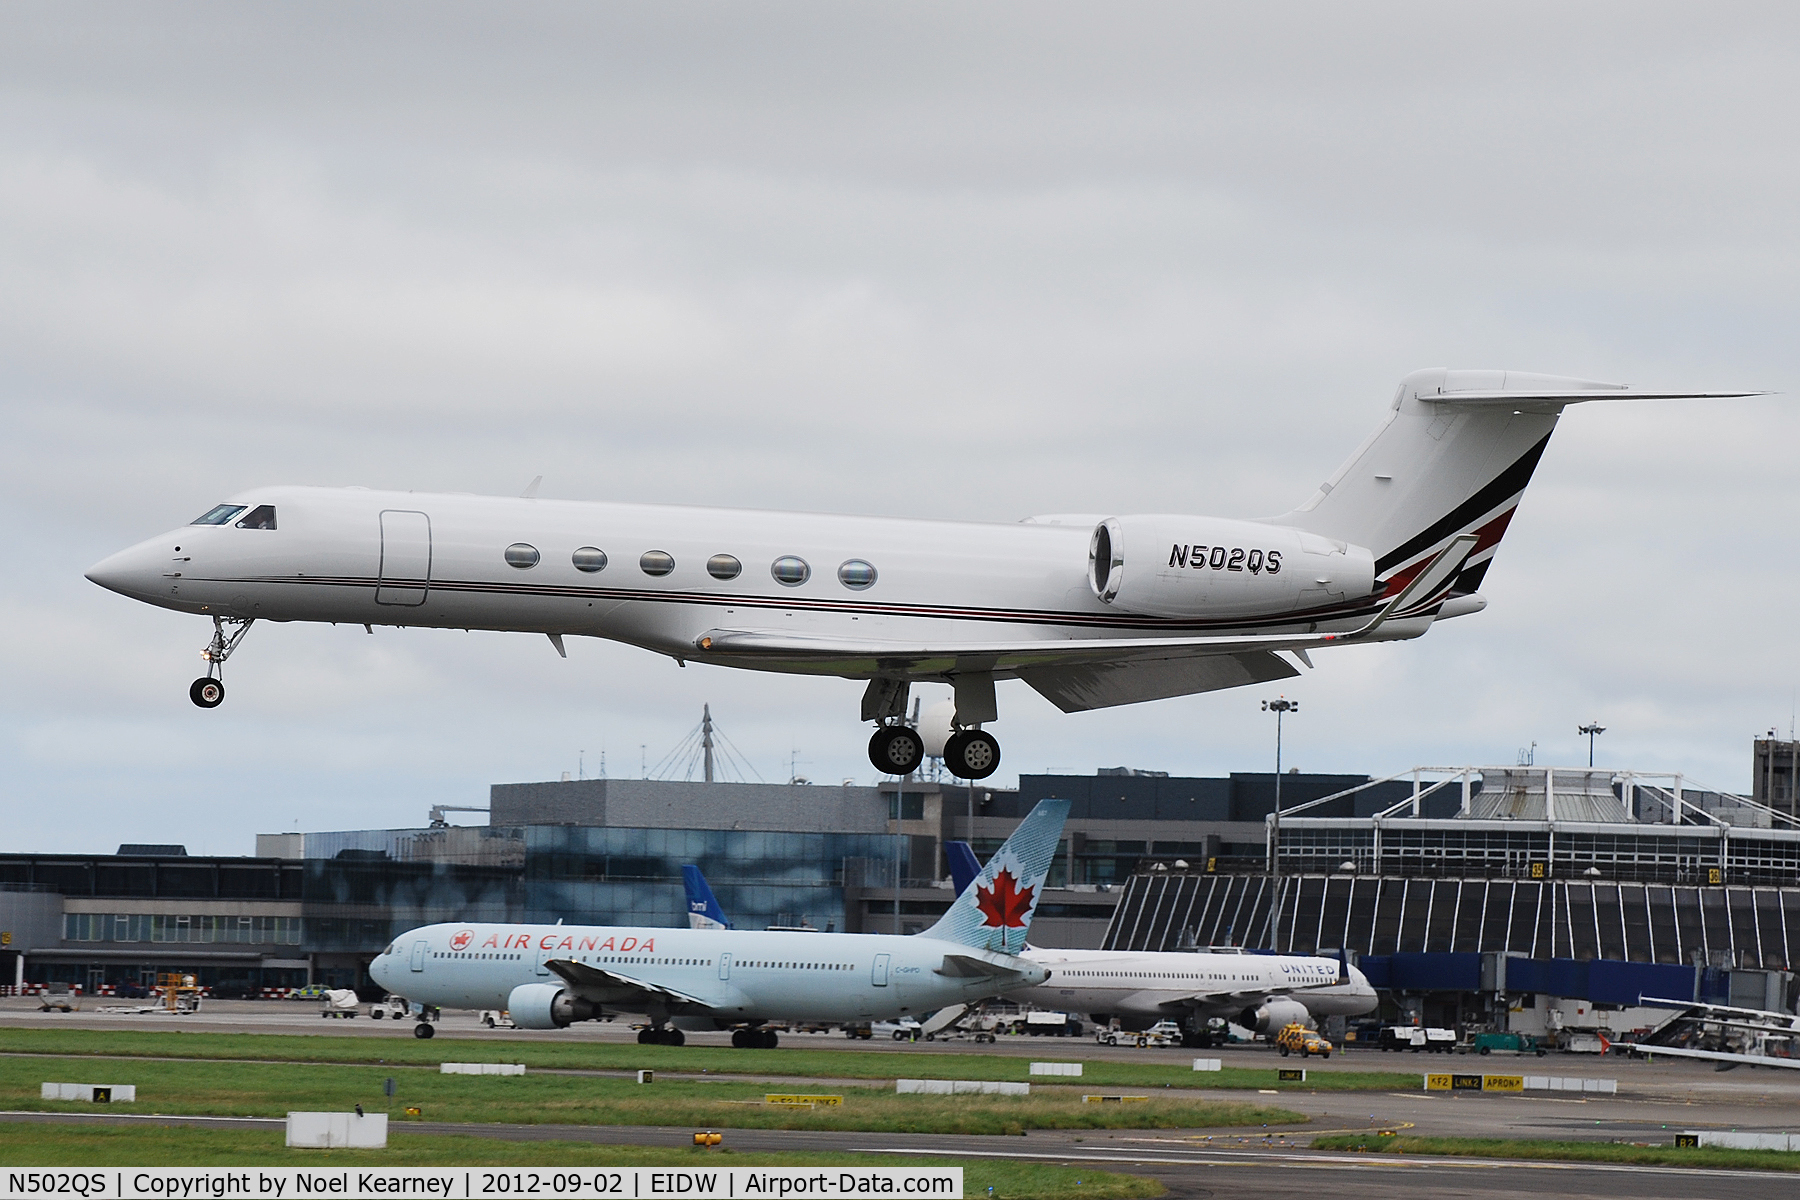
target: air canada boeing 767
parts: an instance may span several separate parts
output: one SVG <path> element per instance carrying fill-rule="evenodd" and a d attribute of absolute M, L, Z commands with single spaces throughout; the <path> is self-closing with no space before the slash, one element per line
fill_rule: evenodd
<path fill-rule="evenodd" d="M 1259 520 L 1171 514 L 1034 516 L 1016 524 L 967 523 L 690 507 L 560 501 L 514 498 L 307 487 L 258 487 L 231 497 L 196 520 L 96 563 L 87 578 L 140 601 L 213 619 L 207 673 L 189 688 L 194 703 L 210 709 L 223 701 L 222 667 L 254 621 L 313 621 L 544 633 L 561 653 L 567 636 L 607 637 L 687 662 L 864 680 L 861 717 L 876 724 L 868 752 L 879 771 L 904 775 L 920 764 L 924 743 L 904 719 L 910 685 L 924 680 L 951 684 L 956 704 L 945 764 L 959 778 L 983 779 L 998 767 L 996 680 L 1021 679 L 1066 712 L 1094 709 L 1272 681 L 1296 675 L 1314 648 L 1421 636 L 1434 621 L 1482 610 L 1481 581 L 1564 406 L 1582 401 L 1754 394 L 1637 391 L 1618 385 L 1514 372 L 1430 369 L 1406 377 L 1374 433 L 1296 510 Z"/>

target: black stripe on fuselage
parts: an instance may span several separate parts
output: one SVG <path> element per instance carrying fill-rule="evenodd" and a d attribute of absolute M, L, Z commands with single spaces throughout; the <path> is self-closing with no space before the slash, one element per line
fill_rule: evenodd
<path fill-rule="evenodd" d="M 1366 597 L 1353 602 L 1255 618 L 1178 621 L 1141 616 L 944 606 L 884 604 L 869 602 L 684 592 L 646 592 L 630 589 L 465 581 L 376 579 L 368 577 L 278 576 L 229 579 L 195 579 L 199 582 L 330 586 L 339 588 L 418 590 L 557 599 L 588 599 L 866 615 L 916 617 L 1003 623 L 1165 632 L 1175 636 L 1197 631 L 1275 628 L 1370 616 L 1379 609 L 1378 597 Z M 418 611 L 420 605 L 393 606 L 398 610 Z"/>
<path fill-rule="evenodd" d="M 1550 434 L 1546 436 L 1486 485 L 1451 512 L 1411 539 L 1379 557 L 1375 565 L 1378 578 L 1433 546 L 1464 530 L 1524 490 L 1550 440 Z"/>

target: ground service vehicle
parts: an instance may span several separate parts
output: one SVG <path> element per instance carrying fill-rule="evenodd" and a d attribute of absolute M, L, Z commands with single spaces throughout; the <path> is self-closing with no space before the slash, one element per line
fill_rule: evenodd
<path fill-rule="evenodd" d="M 1459 1052 L 1471 1052 L 1486 1056 L 1497 1051 L 1502 1053 L 1535 1054 L 1541 1057 L 1546 1054 L 1546 1048 L 1538 1038 L 1527 1034 L 1503 1032 L 1483 1032 L 1473 1034 L 1461 1048 Z"/>
<path fill-rule="evenodd" d="M 1284 1057 L 1295 1054 L 1305 1057 L 1317 1055 L 1323 1058 L 1329 1058 L 1334 1048 L 1332 1043 L 1316 1032 L 1298 1023 L 1294 1023 L 1284 1027 L 1276 1036 L 1275 1041 L 1279 1054 Z"/>

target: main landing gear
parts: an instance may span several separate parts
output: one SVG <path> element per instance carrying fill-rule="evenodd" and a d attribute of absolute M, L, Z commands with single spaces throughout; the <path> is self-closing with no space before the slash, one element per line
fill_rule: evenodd
<path fill-rule="evenodd" d="M 214 634 L 209 644 L 200 654 L 208 664 L 207 675 L 192 682 L 189 692 L 190 699 L 196 706 L 207 709 L 216 708 L 222 703 L 225 693 L 222 677 L 223 664 L 237 648 L 255 620 L 247 618 L 224 618 L 213 616 Z M 236 627 L 227 637 L 226 628 L 228 624 Z"/>
<path fill-rule="evenodd" d="M 905 713 L 910 684 L 905 680 L 877 678 L 870 680 L 862 705 L 862 719 L 878 722 L 868 746 L 869 759 L 879 773 L 904 777 L 917 770 L 925 755 L 924 740 L 907 722 Z M 957 778 L 973 781 L 990 777 L 999 767 L 1001 755 L 998 739 L 979 727 L 981 722 L 995 719 L 992 678 L 983 677 L 975 681 L 957 680 L 956 715 L 951 720 L 953 731 L 945 742 L 942 760 L 946 769 Z"/>
<path fill-rule="evenodd" d="M 777 1032 L 773 1029 L 759 1028 L 741 1028 L 733 1031 L 732 1044 L 734 1048 L 774 1049 L 778 1047 L 779 1041 Z"/>
<path fill-rule="evenodd" d="M 945 768 L 955 777 L 971 780 L 985 779 L 997 770 L 1001 757 L 999 744 L 991 734 L 979 729 L 968 729 L 955 732 L 946 742 L 944 753 Z"/>
<path fill-rule="evenodd" d="M 903 776 L 909 775 L 918 768 L 924 757 L 924 742 L 913 729 L 902 724 L 895 724 L 878 727 L 868 745 L 870 761 L 880 773 Z"/>
<path fill-rule="evenodd" d="M 681 1029 L 670 1027 L 647 1027 L 639 1030 L 637 1040 L 639 1044 L 681 1046 L 685 1044 L 685 1036 Z"/>

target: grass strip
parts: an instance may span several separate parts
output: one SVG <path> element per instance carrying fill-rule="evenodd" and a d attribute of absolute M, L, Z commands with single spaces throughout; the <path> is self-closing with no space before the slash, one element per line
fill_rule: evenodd
<path fill-rule="evenodd" d="M 387 1150 L 302 1150 L 285 1148 L 279 1132 L 65 1125 L 0 1124 L 0 1165 L 15 1167 L 341 1167 L 345 1166 L 534 1167 L 804 1167 L 920 1165 L 964 1167 L 964 1196 L 985 1198 L 991 1185 L 998 1200 L 1148 1200 L 1165 1192 L 1155 1179 L 1082 1167 L 992 1160 L 945 1161 L 843 1153 L 738 1153 L 725 1146 L 715 1149 L 609 1146 L 563 1141 L 511 1142 L 473 1136 L 392 1133 Z"/>
<path fill-rule="evenodd" d="M 135 1084 L 138 1100 L 122 1111 L 180 1115 L 282 1117 L 289 1111 L 349 1111 L 356 1104 L 404 1122 L 406 1107 L 420 1108 L 420 1119 L 461 1123 L 679 1126 L 1010 1135 L 1029 1129 L 1171 1129 L 1298 1123 L 1307 1119 L 1290 1111 L 1244 1103 L 1156 1097 L 1139 1104 L 1085 1104 L 1076 1089 L 1034 1089 L 1033 1095 L 897 1095 L 890 1087 L 808 1087 L 803 1090 L 843 1095 L 841 1106 L 815 1108 L 764 1104 L 770 1084 L 668 1078 L 643 1086 L 628 1078 L 533 1073 L 514 1077 L 451 1075 L 378 1066 L 216 1061 L 111 1060 L 30 1056 L 0 1058 L 0 1109 L 94 1113 L 92 1103 L 40 1099 L 43 1081 Z M 393 1077 L 397 1094 L 390 1101 L 383 1084 Z"/>
<path fill-rule="evenodd" d="M 1639 1146 L 1625 1143 L 1409 1136 L 1381 1137 L 1373 1133 L 1320 1136 L 1310 1142 L 1313 1149 L 1357 1152 L 1606 1163 L 1704 1168 L 1749 1169 L 1790 1172 L 1800 1171 L 1800 1154 L 1779 1151 L 1712 1148 L 1676 1148 L 1672 1146 Z"/>
<path fill-rule="evenodd" d="M 482 1036 L 415 1039 L 403 1022 L 393 1038 L 290 1034 L 227 1034 L 178 1031 L 0 1030 L 0 1052 L 39 1054 L 347 1063 L 435 1067 L 443 1061 L 512 1062 L 542 1069 L 631 1070 L 887 1080 L 899 1077 L 1030 1081 L 1029 1059 L 1012 1055 L 935 1053 L 918 1047 L 904 1051 L 810 1050 L 797 1038 L 780 1050 L 752 1050 L 699 1046 L 674 1047 L 584 1042 L 554 1042 Z M 1085 1060 L 1081 1087 L 1199 1087 L 1228 1090 L 1418 1090 L 1419 1072 L 1347 1071 L 1312 1067 L 1305 1083 L 1279 1083 L 1276 1065 L 1265 1069 L 1233 1068 L 1200 1074 L 1181 1064 Z M 1085 1047 L 1081 1042 L 1047 1040 L 1037 1058 L 1074 1061 Z"/>

